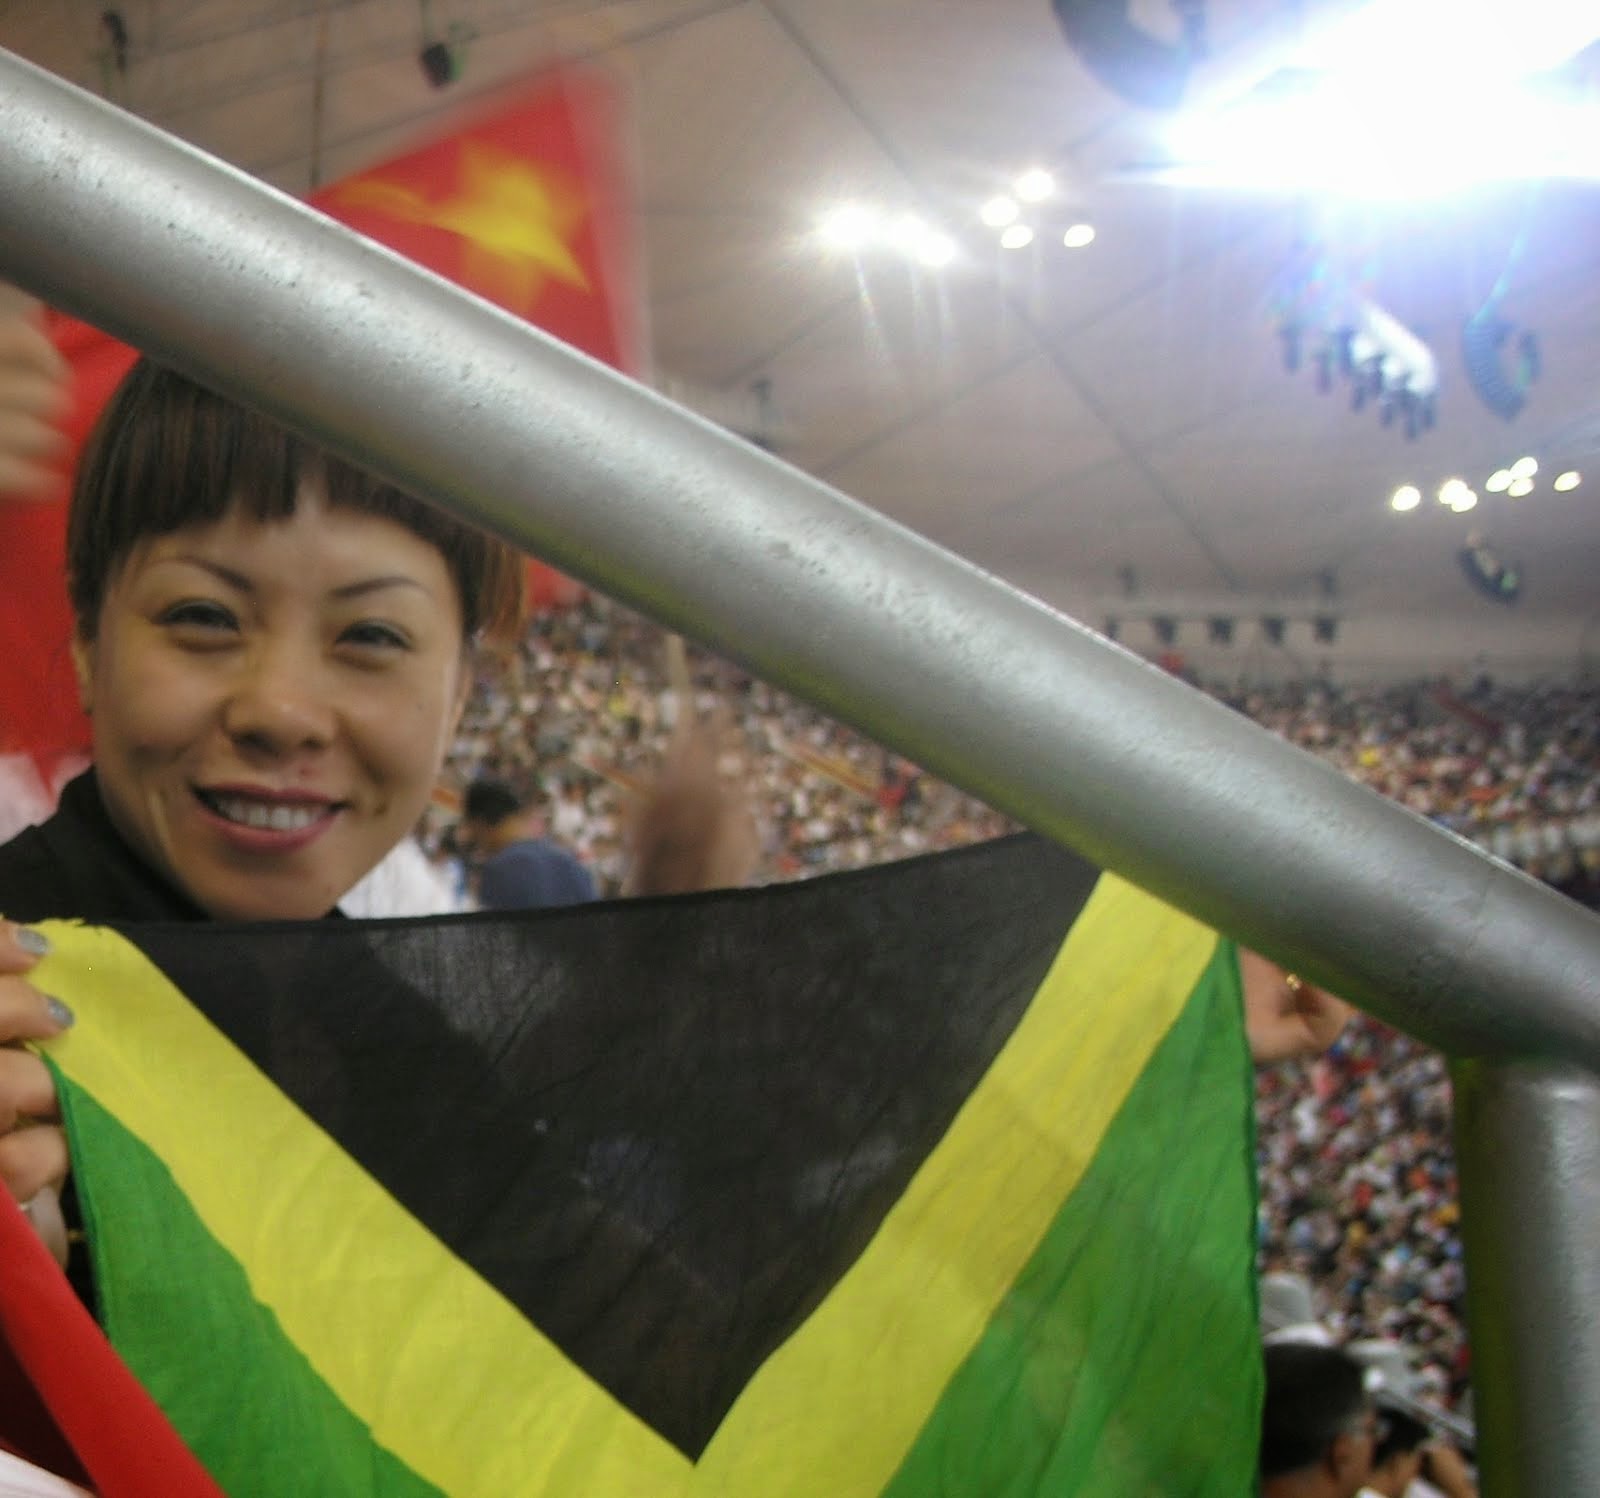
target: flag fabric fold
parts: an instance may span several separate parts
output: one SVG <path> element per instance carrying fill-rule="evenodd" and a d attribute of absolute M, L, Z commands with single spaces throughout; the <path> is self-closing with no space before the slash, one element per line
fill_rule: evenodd
<path fill-rule="evenodd" d="M 1252 1485 L 1257 1398 L 1249 1067 L 1233 948 L 1187 918 L 1038 838 L 1024 838 L 782 888 L 534 913 L 380 923 L 59 928 L 38 978 L 79 1012 L 74 1031 L 46 1048 L 63 1098 L 105 1331 L 120 1358 L 225 1493 L 815 1495 L 1239 1494 Z M 102 1466 L 90 1472 L 105 1495 L 126 1490 Z"/>

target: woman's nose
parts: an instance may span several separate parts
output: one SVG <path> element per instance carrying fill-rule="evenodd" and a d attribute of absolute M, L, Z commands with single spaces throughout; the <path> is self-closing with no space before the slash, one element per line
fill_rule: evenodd
<path fill-rule="evenodd" d="M 314 653 L 278 646 L 252 651 L 234 682 L 224 709 L 224 729 L 237 741 L 279 755 L 326 744 L 333 738 L 337 709 Z"/>

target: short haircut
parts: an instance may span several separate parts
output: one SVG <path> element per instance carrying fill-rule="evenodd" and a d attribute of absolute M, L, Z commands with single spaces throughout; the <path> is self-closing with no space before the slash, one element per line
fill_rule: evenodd
<path fill-rule="evenodd" d="M 268 419 L 143 358 L 133 366 L 102 413 L 79 463 L 68 526 L 67 551 L 68 585 L 80 638 L 94 639 L 105 592 L 139 543 L 196 525 L 219 522 L 237 509 L 258 522 L 289 519 L 295 512 L 302 485 L 312 482 L 325 491 L 329 507 L 373 515 L 404 527 L 440 552 L 455 584 L 467 639 L 481 632 L 512 635 L 521 617 L 522 569 L 518 553 L 504 543 L 326 453 Z"/>
<path fill-rule="evenodd" d="M 508 781 L 490 777 L 481 777 L 469 785 L 463 800 L 462 821 L 493 827 L 523 811 L 529 803 Z"/>
<path fill-rule="evenodd" d="M 1380 1466 L 1398 1456 L 1409 1455 L 1423 1445 L 1431 1436 L 1430 1427 L 1409 1414 L 1383 1406 L 1380 1401 L 1382 1430 L 1375 1447 L 1373 1461 L 1375 1467 Z"/>
<path fill-rule="evenodd" d="M 1309 1344 L 1277 1343 L 1264 1349 L 1265 1397 L 1263 1408 L 1260 1472 L 1263 1479 L 1299 1471 L 1319 1461 L 1338 1436 L 1351 1430 L 1368 1405 L 1362 1366 L 1342 1350 Z"/>

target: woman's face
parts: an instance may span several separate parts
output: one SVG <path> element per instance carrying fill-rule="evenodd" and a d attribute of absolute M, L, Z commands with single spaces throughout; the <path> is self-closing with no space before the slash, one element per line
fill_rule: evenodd
<path fill-rule="evenodd" d="M 298 919 L 323 915 L 414 826 L 424 808 L 467 693 L 461 605 L 443 555 L 407 529 L 381 518 L 326 507 L 318 495 L 304 493 L 292 518 L 266 525 L 240 515 L 151 540 L 136 549 L 106 591 L 95 639 L 76 648 L 93 727 L 96 770 L 109 814 L 132 846 L 216 919 Z"/>

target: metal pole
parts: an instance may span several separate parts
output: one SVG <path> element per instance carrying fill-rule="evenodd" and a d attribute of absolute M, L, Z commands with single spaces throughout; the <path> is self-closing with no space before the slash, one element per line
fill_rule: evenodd
<path fill-rule="evenodd" d="M 1600 1490 L 1600 1191 L 1600 1080 L 1576 1067 L 1526 1062 L 1465 1062 L 1454 1065 L 1455 1125 L 1462 1197 L 1479 1466 L 1485 1498 L 1545 1498 Z"/>
<path fill-rule="evenodd" d="M 0 52 L 0 273 L 464 516 L 477 520 L 689 636 L 701 640 L 1138 883 L 1454 1054 L 1556 1055 L 1600 1070 L 1600 921 L 923 539 L 230 169 L 20 60 Z"/>

